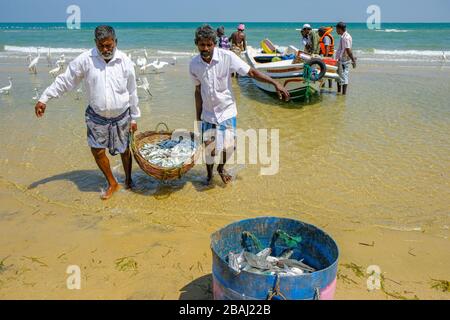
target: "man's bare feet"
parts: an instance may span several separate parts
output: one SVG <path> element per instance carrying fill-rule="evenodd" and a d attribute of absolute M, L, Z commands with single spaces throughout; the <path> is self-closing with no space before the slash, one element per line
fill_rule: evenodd
<path fill-rule="evenodd" d="M 107 200 L 111 199 L 114 193 L 120 190 L 120 185 L 117 183 L 114 184 L 109 186 L 107 190 L 101 195 L 101 199 L 103 200 Z"/>
<path fill-rule="evenodd" d="M 125 181 L 125 190 L 131 190 L 135 188 L 135 185 L 133 181 Z"/>
<path fill-rule="evenodd" d="M 232 176 L 228 174 L 226 170 L 222 168 L 217 170 L 219 171 L 218 172 L 224 183 L 227 184 L 231 183 L 232 179 Z"/>

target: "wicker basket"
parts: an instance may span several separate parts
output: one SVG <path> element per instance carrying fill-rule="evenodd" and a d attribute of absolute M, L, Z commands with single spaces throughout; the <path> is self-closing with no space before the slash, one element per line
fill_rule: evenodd
<path fill-rule="evenodd" d="M 173 131 L 169 131 L 168 126 L 163 123 L 159 123 L 154 131 L 148 131 L 131 137 L 131 148 L 135 159 L 139 166 L 145 173 L 154 178 L 161 181 L 167 181 L 179 179 L 190 170 L 192 169 L 200 153 L 201 148 L 197 147 L 195 154 L 180 167 L 167 169 L 150 163 L 144 158 L 142 156 L 139 151 L 144 145 L 149 143 L 154 144 L 167 139 L 171 139 Z M 164 126 L 166 130 L 158 130 L 159 126 Z M 194 134 L 191 132 L 191 138 L 194 139 Z"/>

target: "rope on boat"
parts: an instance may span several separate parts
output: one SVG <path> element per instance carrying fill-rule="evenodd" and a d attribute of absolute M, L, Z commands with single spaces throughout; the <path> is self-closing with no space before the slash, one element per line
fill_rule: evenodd
<path fill-rule="evenodd" d="M 311 80 L 312 72 L 311 66 L 307 64 L 304 65 L 303 74 L 303 78 L 304 78 L 306 83 L 306 87 L 305 98 L 307 103 L 309 103 L 311 94 L 310 85 Z"/>

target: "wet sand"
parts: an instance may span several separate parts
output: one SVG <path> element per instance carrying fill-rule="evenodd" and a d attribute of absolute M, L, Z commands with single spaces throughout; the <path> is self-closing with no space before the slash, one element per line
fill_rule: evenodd
<path fill-rule="evenodd" d="M 238 126 L 242 128 L 280 128 L 280 173 L 274 176 L 261 176 L 259 165 L 232 165 L 229 170 L 236 178 L 232 185 L 225 188 L 216 175 L 214 188 L 204 188 L 205 169 L 198 165 L 180 181 L 162 184 L 148 177 L 135 164 L 133 173 L 137 188 L 133 191 L 121 191 L 109 202 L 101 202 L 98 194 L 105 183 L 86 145 L 84 119 L 85 102 L 75 100 L 73 93 L 48 105 L 46 117 L 41 121 L 34 119 L 32 98 L 35 87 L 45 88 L 50 81 L 45 66 L 37 76 L 29 75 L 17 60 L 1 66 L 0 80 L 3 84 L 10 74 L 15 80 L 15 90 L 8 96 L 0 97 L 0 145 L 0 267 L 0 299 L 211 299 L 211 259 L 209 235 L 218 229 L 236 220 L 267 215 L 294 218 L 321 227 L 337 241 L 341 252 L 337 295 L 337 299 L 449 299 L 449 293 L 432 288 L 434 279 L 449 280 L 450 260 L 449 243 L 450 165 L 448 68 L 403 66 L 391 67 L 364 64 L 352 72 L 352 83 L 347 98 L 328 93 L 311 105 L 283 104 L 262 93 L 246 78 L 234 83 L 239 108 Z M 187 60 L 159 75 L 148 75 L 154 98 L 141 103 L 143 118 L 138 125 L 147 131 L 163 120 L 172 128 L 192 128 L 194 115 L 193 88 L 186 72 Z M 384 290 L 369 292 L 366 283 L 368 275 L 362 275 L 370 265 L 379 265 L 384 275 Z M 68 265 L 79 265 L 82 271 L 82 290 L 72 291 L 66 287 Z M 112 164 L 119 181 L 124 182 L 119 158 L 112 158 Z"/>

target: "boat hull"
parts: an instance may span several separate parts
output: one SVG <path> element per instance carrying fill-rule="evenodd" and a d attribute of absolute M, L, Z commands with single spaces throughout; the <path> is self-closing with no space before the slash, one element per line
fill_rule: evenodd
<path fill-rule="evenodd" d="M 316 95 L 320 93 L 320 88 L 322 85 L 324 80 L 314 81 L 306 81 L 303 77 L 303 69 L 304 65 L 303 63 L 297 64 L 292 64 L 293 60 L 288 60 L 276 62 L 260 63 L 255 59 L 262 60 L 266 58 L 270 58 L 270 55 L 263 55 L 253 48 L 249 47 L 245 55 L 246 59 L 251 66 L 261 72 L 269 76 L 277 82 L 284 86 L 290 94 L 292 99 L 297 99 L 304 98 L 309 91 L 309 95 Z M 253 80 L 254 84 L 260 89 L 271 94 L 276 94 L 276 88 L 271 84 L 254 79 Z"/>
<path fill-rule="evenodd" d="M 310 82 L 309 85 L 305 82 L 303 78 L 297 77 L 290 77 L 292 78 L 273 79 L 277 82 L 284 86 L 288 91 L 290 93 L 291 99 L 301 99 L 305 97 L 309 86 L 309 91 L 311 95 L 316 95 L 320 93 L 321 82 Z M 275 88 L 272 84 L 266 83 L 253 79 L 254 84 L 260 89 L 270 94 L 274 95 L 277 93 Z"/>

